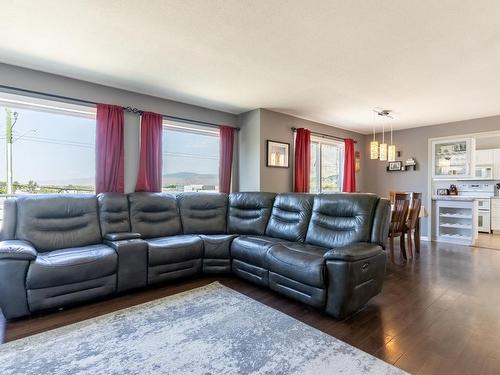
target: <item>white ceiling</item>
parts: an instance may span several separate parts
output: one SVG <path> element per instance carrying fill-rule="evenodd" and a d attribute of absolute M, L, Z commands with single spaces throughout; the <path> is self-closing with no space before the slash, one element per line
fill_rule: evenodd
<path fill-rule="evenodd" d="M 0 0 L 0 61 L 98 83 L 236 113 L 256 108 L 267 108 L 361 132 L 369 132 L 373 123 L 372 108 L 383 107 L 396 111 L 395 128 L 404 128 L 500 114 L 500 1 L 496 0 L 314 0 L 179 0 L 175 1 L 157 0 L 142 1 L 122 0 L 48 0 L 26 1 Z"/>

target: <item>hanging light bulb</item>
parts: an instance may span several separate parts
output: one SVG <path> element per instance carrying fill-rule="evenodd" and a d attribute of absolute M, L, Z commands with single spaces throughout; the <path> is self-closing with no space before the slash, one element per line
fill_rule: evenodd
<path fill-rule="evenodd" d="M 390 138 L 391 142 L 388 148 L 388 161 L 391 162 L 395 161 L 396 157 L 396 147 L 393 143 L 393 127 L 391 122 L 390 133 Z"/>
<path fill-rule="evenodd" d="M 375 160 L 373 159 L 378 159 L 379 155 L 379 144 L 377 140 L 376 142 L 375 129 L 375 125 L 373 125 L 373 139 L 370 143 L 370 159 Z"/>
<path fill-rule="evenodd" d="M 379 146 L 379 160 L 381 161 L 385 161 L 387 160 L 387 156 L 388 146 L 385 142 L 385 124 L 383 119 L 383 123 L 382 142 Z"/>

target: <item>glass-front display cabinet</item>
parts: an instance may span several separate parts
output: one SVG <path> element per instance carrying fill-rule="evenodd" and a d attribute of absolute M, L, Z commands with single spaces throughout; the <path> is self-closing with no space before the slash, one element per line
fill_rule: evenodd
<path fill-rule="evenodd" d="M 432 161 L 433 169 L 432 176 L 437 179 L 442 178 L 464 178 L 473 177 L 474 167 L 474 158 L 475 140 L 472 138 L 467 138 L 465 139 L 461 139 L 438 141 L 432 142 Z"/>

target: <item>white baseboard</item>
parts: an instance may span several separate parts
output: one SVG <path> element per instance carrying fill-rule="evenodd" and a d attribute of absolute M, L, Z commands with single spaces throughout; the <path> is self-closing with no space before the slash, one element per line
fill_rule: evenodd
<path fill-rule="evenodd" d="M 429 240 L 428 236 L 420 236 L 420 240 L 423 241 L 429 241 Z"/>

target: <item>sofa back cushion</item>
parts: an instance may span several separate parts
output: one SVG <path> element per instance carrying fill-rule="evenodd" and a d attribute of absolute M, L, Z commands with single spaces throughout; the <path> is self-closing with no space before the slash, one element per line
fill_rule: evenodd
<path fill-rule="evenodd" d="M 183 230 L 184 234 L 222 234 L 226 232 L 226 224 L 227 206 L 228 198 L 227 194 L 221 193 L 182 193 L 177 196 Z"/>
<path fill-rule="evenodd" d="M 385 249 L 385 246 L 387 241 L 391 218 L 391 205 L 389 200 L 385 198 L 379 198 L 375 211 L 374 216 L 371 235 L 371 242 L 378 244 Z"/>
<path fill-rule="evenodd" d="M 0 232 L 0 240 L 6 240 L 15 239 L 16 224 L 17 216 L 17 203 L 15 198 L 4 199 L 3 206 L 3 216 L 2 221 L 0 224 L 1 231 Z"/>
<path fill-rule="evenodd" d="M 113 233 L 130 232 L 130 228 L 129 211 L 127 195 L 119 193 L 102 193 L 98 195 L 99 218 L 101 230 L 103 236 L 109 233 Z"/>
<path fill-rule="evenodd" d="M 264 235 L 270 217 L 276 193 L 254 192 L 244 192 L 242 193 L 233 193 L 229 195 L 228 214 L 228 222 L 227 229 L 228 233 L 243 234 Z"/>
<path fill-rule="evenodd" d="M 335 194 L 319 194 L 315 196 L 312 214 L 306 238 L 306 242 L 310 244 L 330 248 L 344 246 L 354 242 L 370 242 L 374 212 L 378 201 L 378 196 L 370 194 L 354 194 L 339 193 Z"/>
<path fill-rule="evenodd" d="M 22 196 L 17 198 L 17 218 L 16 239 L 30 241 L 38 251 L 42 252 L 65 248 L 90 245 L 100 243 L 102 239 L 99 224 L 96 195 L 33 195 L 31 196 Z"/>
<path fill-rule="evenodd" d="M 291 241 L 304 241 L 311 214 L 314 196 L 309 194 L 289 193 L 277 195 L 274 202 L 269 222 L 266 229 L 266 235 Z"/>
<path fill-rule="evenodd" d="M 175 235 L 182 233 L 181 223 L 177 205 L 177 201 L 175 195 L 162 193 L 151 193 L 140 192 L 136 193 L 132 193 L 128 195 L 130 211 L 130 222 L 132 232 L 136 232 L 141 234 L 143 238 L 151 238 Z"/>

